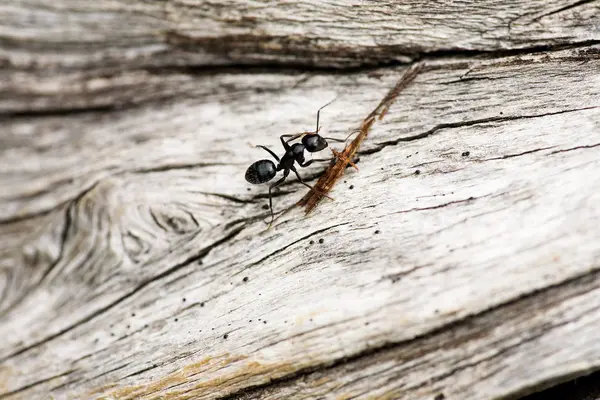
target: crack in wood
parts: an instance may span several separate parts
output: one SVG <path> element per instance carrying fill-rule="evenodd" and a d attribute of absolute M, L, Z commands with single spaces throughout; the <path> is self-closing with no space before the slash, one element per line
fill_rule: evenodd
<path fill-rule="evenodd" d="M 87 381 L 91 381 L 100 377 L 105 376 L 111 373 L 125 368 L 132 363 L 130 362 L 124 364 L 109 370 L 105 371 L 104 371 L 100 374 L 93 376 L 85 380 Z"/>
<path fill-rule="evenodd" d="M 567 5 L 547 13 L 541 15 L 533 19 L 532 22 L 537 22 L 546 17 L 552 16 L 565 11 L 571 10 L 578 7 L 598 1 L 596 0 L 581 0 L 571 4 Z"/>
<path fill-rule="evenodd" d="M 497 160 L 501 160 L 518 157 L 535 153 L 542 151 L 551 149 L 557 147 L 555 146 L 548 146 L 546 147 L 538 148 L 524 151 L 519 153 L 506 154 L 506 155 L 484 159 L 474 160 L 476 162 L 484 162 Z"/>
<path fill-rule="evenodd" d="M 29 384 L 11 391 L 10 392 L 0 393 L 0 399 L 4 399 L 14 395 L 18 394 L 35 387 L 51 381 L 55 379 L 63 377 L 69 375 L 76 370 L 69 370 L 60 374 L 54 375 L 50 377 L 35 381 Z"/>
<path fill-rule="evenodd" d="M 466 127 L 493 122 L 502 122 L 526 119 L 540 118 L 548 116 L 570 113 L 600 108 L 600 106 L 590 106 L 581 108 L 545 113 L 529 115 L 496 117 L 491 117 L 466 121 L 439 124 L 428 130 L 422 133 L 389 141 L 377 143 L 377 147 L 371 149 L 360 151 L 359 154 L 364 155 L 369 155 L 379 152 L 389 146 L 394 146 L 404 142 L 409 142 L 426 138 L 441 130 Z"/>
<path fill-rule="evenodd" d="M 340 223 L 331 226 L 314 231 L 302 237 L 297 239 L 286 245 L 263 257 L 257 261 L 249 264 L 231 276 L 236 276 L 241 274 L 255 266 L 262 263 L 271 257 L 284 251 L 288 248 L 315 235 L 328 231 L 339 226 L 348 225 L 348 223 Z"/>
<path fill-rule="evenodd" d="M 393 212 L 393 214 L 402 214 L 414 212 L 433 210 L 446 207 L 453 205 L 466 203 L 470 203 L 476 200 L 487 197 L 493 194 L 487 194 L 489 195 L 477 196 L 479 197 L 472 196 L 466 199 L 452 201 L 445 203 L 427 207 L 418 208 L 414 208 Z"/>
<path fill-rule="evenodd" d="M 186 170 L 193 169 L 210 167 L 219 166 L 226 166 L 232 164 L 222 163 L 184 163 L 180 164 L 170 164 L 162 165 L 155 167 L 137 169 L 125 171 L 119 174 L 132 173 L 137 173 L 142 174 L 149 173 L 162 172 L 174 170 Z"/>
<path fill-rule="evenodd" d="M 263 73 L 277 74 L 304 73 L 308 72 L 334 74 L 352 74 L 405 65 L 409 66 L 422 61 L 428 62 L 466 58 L 467 59 L 493 59 L 524 55 L 528 55 L 589 47 L 600 44 L 600 40 L 585 40 L 578 42 L 529 46 L 510 49 L 477 50 L 457 48 L 422 51 L 415 49 L 410 59 L 401 62 L 396 58 L 389 60 L 378 60 L 378 62 L 353 65 L 346 64 L 329 66 L 319 66 L 308 64 L 298 64 L 285 62 L 272 64 L 262 62 L 258 65 L 251 63 L 239 63 L 223 65 L 190 65 L 182 66 L 178 65 L 140 68 L 136 71 L 149 71 L 155 74 L 181 74 L 193 76 L 209 76 L 219 74 Z M 30 118 L 53 116 L 67 116 L 85 113 L 103 113 L 128 109 L 138 107 L 149 102 L 158 102 L 168 100 L 162 97 L 119 103 L 100 106 L 79 106 L 75 108 L 64 109 L 58 108 L 48 108 L 37 110 L 24 110 L 20 111 L 6 110 L 0 110 L 0 119 Z M 432 68 L 445 68 L 442 66 L 436 66 Z M 581 61 L 589 59 L 585 56 Z M 275 88 L 274 92 L 280 90 Z"/>
<path fill-rule="evenodd" d="M 600 143 L 596 143 L 598 144 L 587 145 L 583 145 L 565 149 L 562 149 L 556 150 L 550 153 L 551 155 L 554 154 L 568 152 L 577 150 L 588 149 L 598 147 L 600 146 Z"/>

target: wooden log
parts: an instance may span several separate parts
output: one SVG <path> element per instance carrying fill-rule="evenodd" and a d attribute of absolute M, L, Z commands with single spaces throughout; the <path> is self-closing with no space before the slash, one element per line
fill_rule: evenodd
<path fill-rule="evenodd" d="M 354 8 L 340 4 L 290 3 L 275 8 L 252 3 L 142 2 L 103 1 L 87 5 L 39 0 L 0 6 L 2 37 L 0 168 L 0 333 L 0 399 L 71 398 L 144 399 L 295 398 L 511 399 L 600 369 L 599 323 L 600 259 L 600 50 L 597 20 L 598 2 L 488 2 L 459 6 L 449 1 L 437 12 L 416 1 L 411 8 L 381 2 Z M 267 154 L 248 145 L 264 144 L 281 153 L 278 135 L 313 129 L 316 109 L 337 96 L 337 100 L 321 112 L 326 135 L 340 137 L 359 127 L 401 78 L 409 65 L 389 65 L 390 60 L 412 63 L 419 58 L 426 66 L 373 126 L 360 149 L 359 172 L 349 169 L 331 193 L 335 201 L 323 201 L 307 218 L 299 207 L 280 216 L 268 231 L 267 189 L 243 181 L 246 166 Z M 307 191 L 292 178 L 273 197 L 276 212 L 292 207 Z M 299 172 L 307 181 L 316 181 L 325 167 L 314 165 Z M 244 67 L 267 62 L 268 68 Z"/>

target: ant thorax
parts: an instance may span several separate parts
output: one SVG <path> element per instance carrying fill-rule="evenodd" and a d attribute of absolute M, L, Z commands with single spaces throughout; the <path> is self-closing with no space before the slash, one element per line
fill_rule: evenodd
<path fill-rule="evenodd" d="M 292 145 L 290 150 L 295 159 L 298 159 L 298 156 L 302 156 L 305 149 L 305 146 L 301 143 L 297 143 Z"/>

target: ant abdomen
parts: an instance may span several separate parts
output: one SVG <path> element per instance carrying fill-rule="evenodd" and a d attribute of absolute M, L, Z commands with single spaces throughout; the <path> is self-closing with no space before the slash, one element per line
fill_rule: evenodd
<path fill-rule="evenodd" d="M 255 162 L 249 166 L 245 174 L 246 181 L 252 184 L 258 184 L 267 182 L 271 180 L 275 176 L 277 172 L 277 168 L 273 162 L 269 160 L 264 159 Z"/>

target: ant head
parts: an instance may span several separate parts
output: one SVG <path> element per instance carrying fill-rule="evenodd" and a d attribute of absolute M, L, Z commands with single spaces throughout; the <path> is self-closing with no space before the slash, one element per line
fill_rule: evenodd
<path fill-rule="evenodd" d="M 302 142 L 307 151 L 311 152 L 316 152 L 320 151 L 324 149 L 328 146 L 326 139 L 319 135 L 320 134 L 312 134 L 306 135 L 302 138 Z"/>
<path fill-rule="evenodd" d="M 271 180 L 277 174 L 277 169 L 274 163 L 270 160 L 263 159 L 255 162 L 249 166 L 245 174 L 246 181 L 252 184 L 258 184 L 267 182 Z"/>

